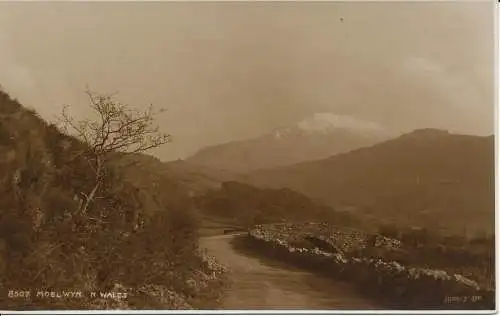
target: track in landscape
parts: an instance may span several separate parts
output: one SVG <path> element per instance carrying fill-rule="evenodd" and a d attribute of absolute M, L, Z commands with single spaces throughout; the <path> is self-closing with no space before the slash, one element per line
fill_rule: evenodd
<path fill-rule="evenodd" d="M 356 309 L 377 309 L 374 303 L 357 295 L 349 284 L 322 277 L 310 272 L 291 267 L 277 262 L 273 262 L 246 255 L 234 249 L 231 242 L 238 234 L 203 237 L 200 241 L 201 247 L 206 249 L 209 254 L 216 257 L 219 262 L 227 266 L 230 270 L 231 286 L 228 288 L 221 307 L 223 309 L 304 309 L 326 310 L 339 309 L 343 310 Z"/>

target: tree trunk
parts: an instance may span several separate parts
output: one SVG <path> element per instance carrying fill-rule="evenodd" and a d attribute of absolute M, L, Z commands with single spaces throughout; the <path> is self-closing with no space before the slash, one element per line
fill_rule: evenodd
<path fill-rule="evenodd" d="M 86 200 L 84 205 L 82 209 L 81 208 L 81 213 L 84 214 L 85 214 L 88 208 L 91 201 L 93 200 L 98 189 L 100 184 L 98 181 L 90 193 L 86 196 Z"/>
<path fill-rule="evenodd" d="M 84 214 L 86 213 L 90 204 L 92 200 L 94 200 L 95 196 L 103 178 L 103 165 L 101 159 L 102 158 L 97 155 L 95 156 L 96 162 L 95 172 L 96 174 L 96 183 L 94 187 L 91 192 L 87 195 L 86 194 L 86 199 L 85 203 L 83 207 L 80 211 L 83 215 Z"/>

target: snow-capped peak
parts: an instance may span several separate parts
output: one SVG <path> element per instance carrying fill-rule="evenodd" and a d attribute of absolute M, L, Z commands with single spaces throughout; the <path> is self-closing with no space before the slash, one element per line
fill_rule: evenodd
<path fill-rule="evenodd" d="M 278 129 L 273 132 L 275 138 L 279 139 L 279 138 L 283 137 L 292 132 L 292 129 L 290 128 L 281 128 L 283 129 Z"/>
<path fill-rule="evenodd" d="M 296 125 L 302 130 L 308 132 L 328 132 L 334 129 L 344 129 L 363 132 L 379 132 L 384 130 L 379 124 L 369 121 L 349 116 L 330 113 L 315 113 L 312 117 L 302 120 Z"/>
<path fill-rule="evenodd" d="M 278 140 L 291 135 L 301 135 L 324 134 L 333 133 L 331 132 L 342 130 L 361 135 L 374 135 L 385 137 L 393 134 L 391 132 L 377 123 L 370 121 L 350 116 L 343 115 L 339 115 L 332 113 L 316 113 L 311 116 L 298 122 L 292 126 L 276 129 L 272 132 L 272 136 Z"/>

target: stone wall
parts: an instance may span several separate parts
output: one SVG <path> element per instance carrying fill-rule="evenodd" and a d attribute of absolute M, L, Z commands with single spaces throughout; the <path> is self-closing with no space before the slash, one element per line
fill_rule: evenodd
<path fill-rule="evenodd" d="M 301 267 L 313 270 L 331 277 L 354 283 L 359 292 L 378 301 L 388 308 L 407 309 L 495 309 L 494 293 L 481 288 L 476 282 L 456 274 L 450 275 L 446 271 L 422 268 L 408 268 L 394 261 L 390 262 L 372 258 L 348 257 L 341 253 L 329 253 L 316 248 L 312 249 L 292 247 L 285 239 L 273 238 L 272 234 L 266 234 L 265 229 L 260 226 L 249 231 L 247 245 L 257 251 L 264 253 L 271 257 L 289 262 Z"/>

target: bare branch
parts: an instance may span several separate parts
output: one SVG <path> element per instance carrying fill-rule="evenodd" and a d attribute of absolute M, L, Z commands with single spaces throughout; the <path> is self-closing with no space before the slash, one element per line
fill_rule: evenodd
<path fill-rule="evenodd" d="M 153 124 L 155 116 L 166 111 L 165 109 L 155 110 L 151 103 L 145 110 L 140 111 L 113 99 L 114 95 L 106 95 L 95 93 L 88 88 L 85 92 L 88 97 L 89 107 L 97 116 L 97 120 L 84 120 L 76 121 L 68 112 L 69 106 L 64 106 L 60 120 L 64 129 L 72 132 L 89 147 L 86 158 L 87 162 L 94 172 L 96 182 L 93 190 L 85 195 L 86 199 L 84 206 L 85 210 L 96 195 L 95 189 L 100 187 L 106 173 L 106 161 L 109 154 L 114 152 L 139 153 L 158 147 L 171 141 L 171 135 L 160 132 L 158 125 Z"/>

